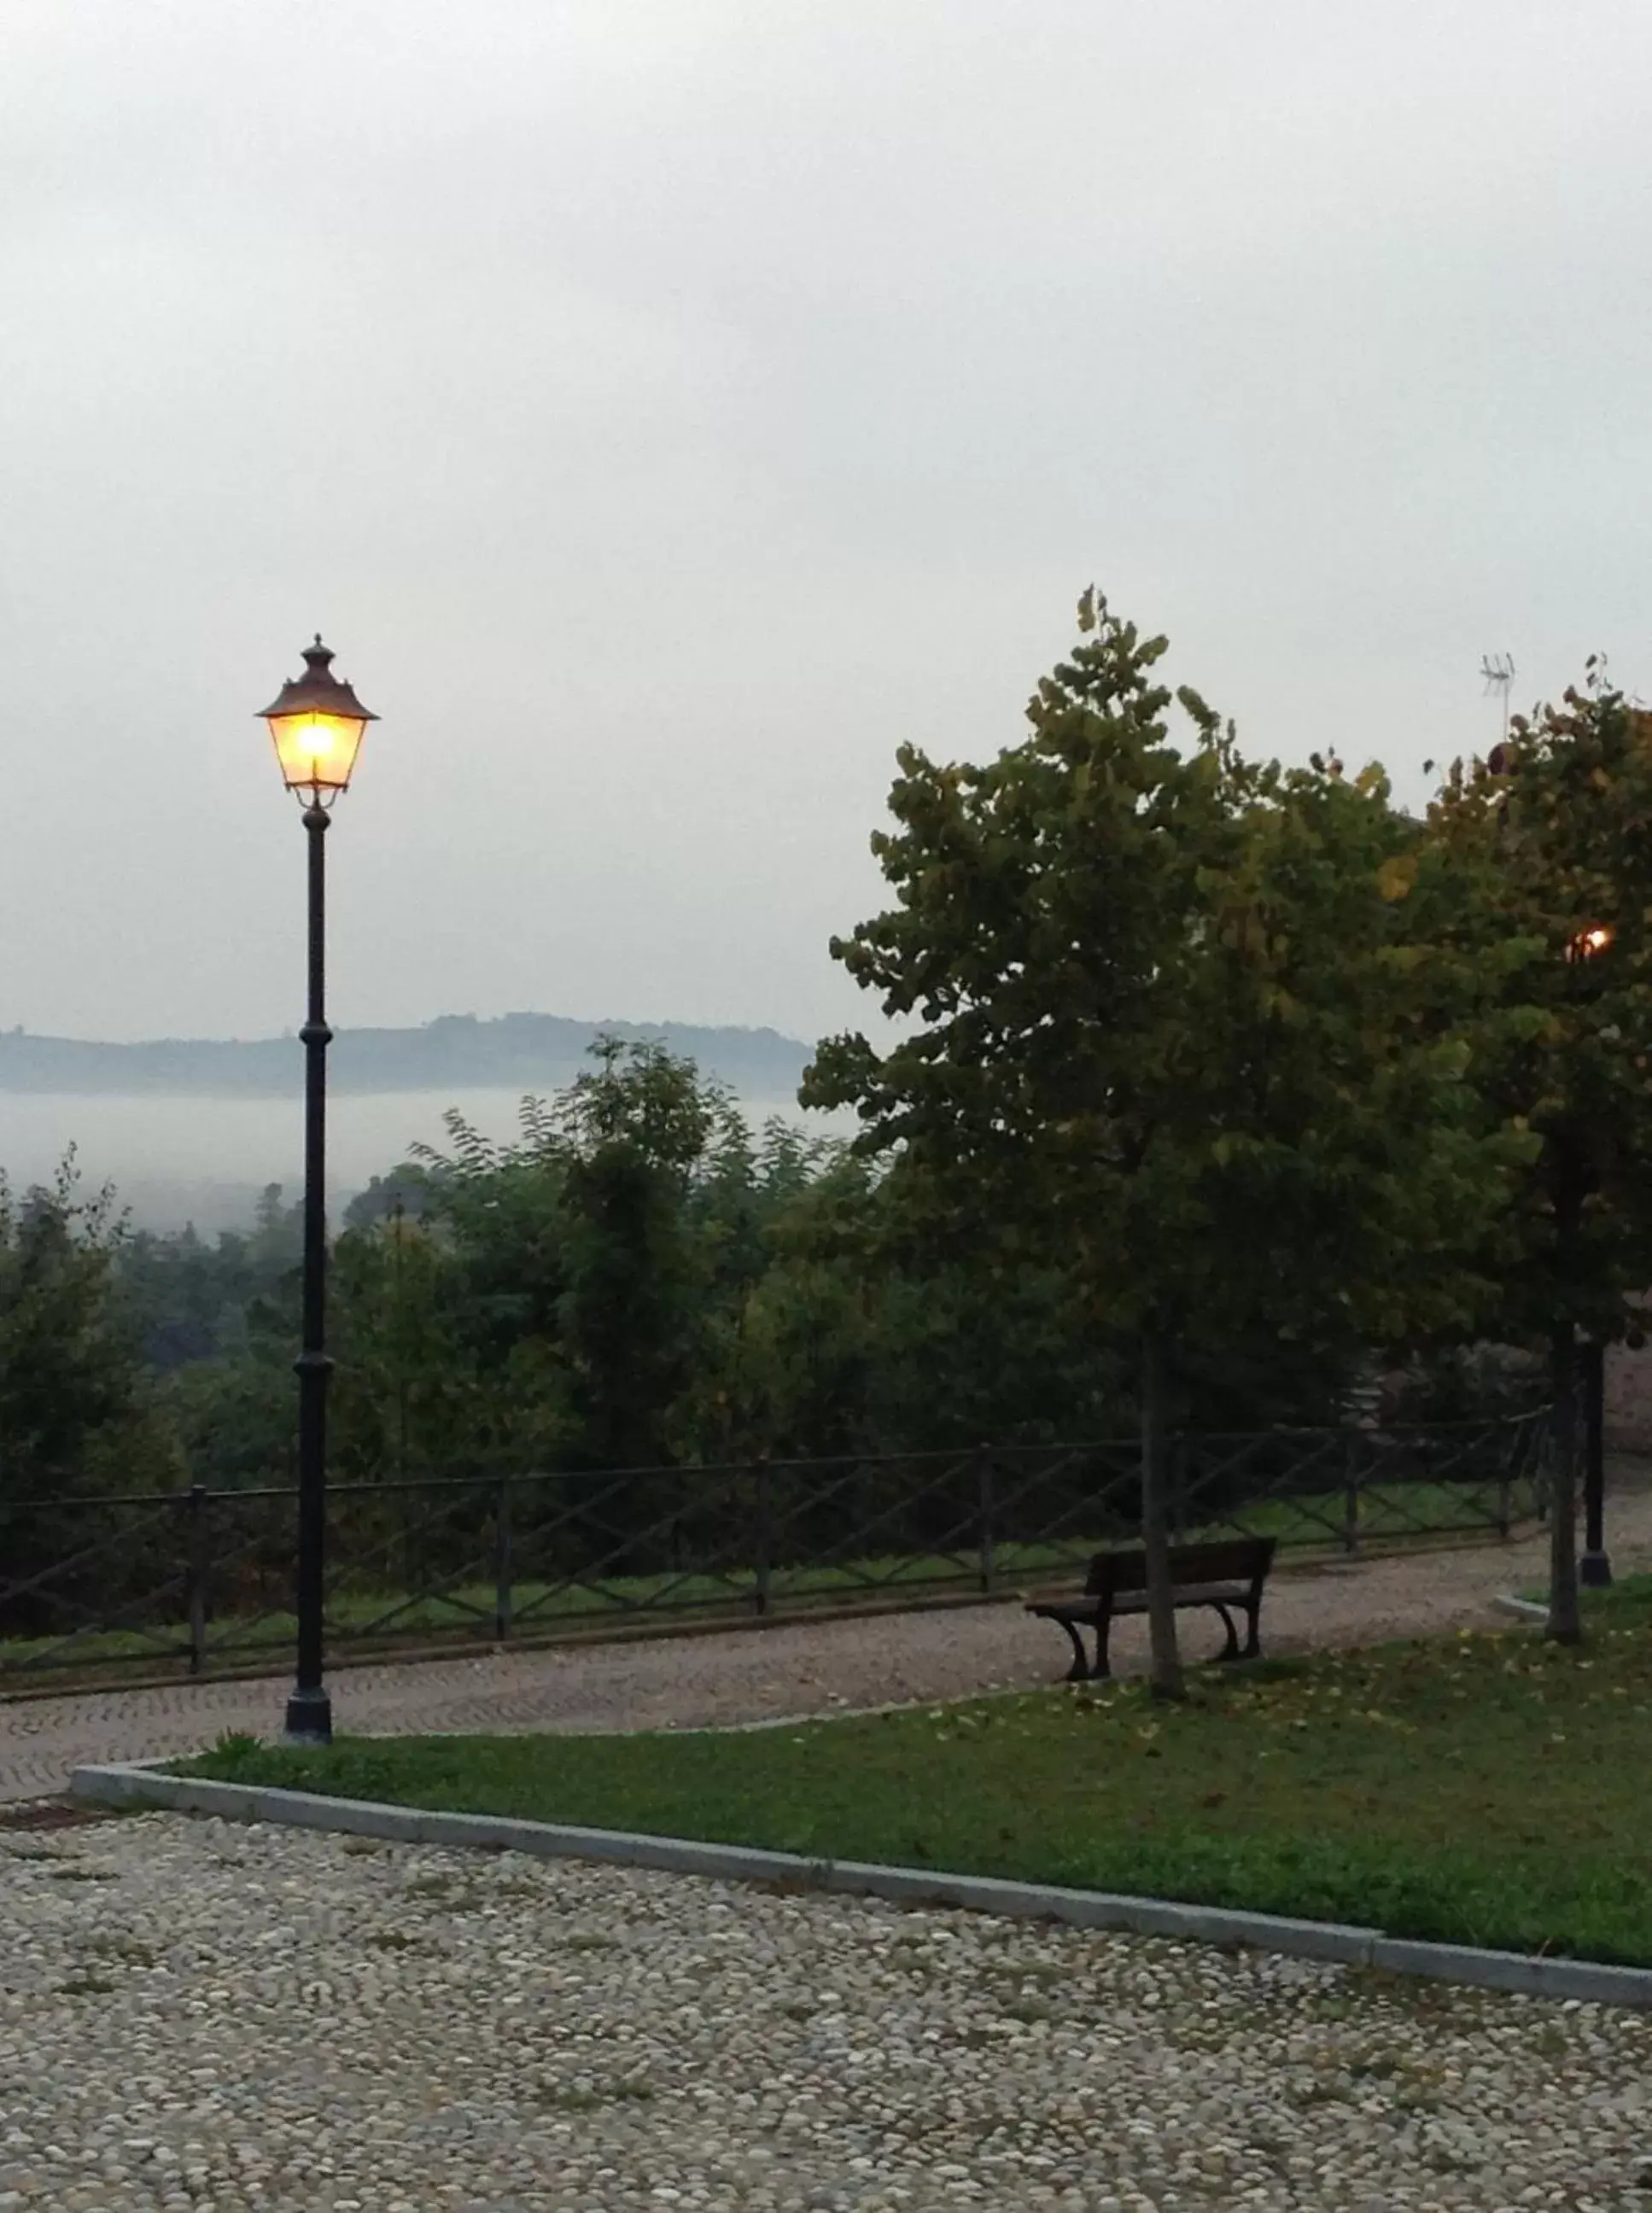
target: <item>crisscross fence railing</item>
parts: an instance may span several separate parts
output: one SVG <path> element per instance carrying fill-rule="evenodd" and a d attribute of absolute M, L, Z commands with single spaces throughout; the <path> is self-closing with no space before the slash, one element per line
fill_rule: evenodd
<path fill-rule="evenodd" d="M 1110 1442 L 616 1471 L 564 1471 L 334 1484 L 328 1495 L 328 1640 L 332 1651 L 394 1654 L 841 1607 L 884 1608 L 954 1601 L 1070 1582 L 1099 1549 L 1136 1542 L 1142 1503 L 1137 1442 Z M 199 1486 L 180 1492 L 0 1503 L 0 1690 L 77 1675 L 203 1674 L 277 1664 L 293 1646 L 295 1493 L 288 1488 L 212 1491 Z M 1541 1413 L 1443 1427 L 1281 1430 L 1234 1436 L 1186 1434 L 1171 1443 L 1171 1515 L 1176 1537 L 1271 1533 L 1283 1547 L 1350 1552 L 1454 1535 L 1505 1536 L 1545 1508 L 1551 1425 Z"/>

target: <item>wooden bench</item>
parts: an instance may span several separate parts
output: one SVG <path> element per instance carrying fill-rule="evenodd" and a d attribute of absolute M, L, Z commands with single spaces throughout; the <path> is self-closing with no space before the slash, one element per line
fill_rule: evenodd
<path fill-rule="evenodd" d="M 1226 1662 L 1259 1655 L 1259 1619 L 1263 1588 L 1273 1560 L 1277 1539 L 1268 1537 L 1171 1546 L 1170 1556 L 1173 1604 L 1178 1610 L 1207 1606 L 1222 1615 L 1228 1642 L 1219 1658 Z M 1147 1613 L 1145 1552 L 1136 1550 L 1104 1552 L 1093 1557 L 1082 1597 L 1073 1600 L 1030 1603 L 1026 1609 L 1034 1616 L 1060 1623 L 1071 1640 L 1075 1660 L 1066 1679 L 1072 1682 L 1110 1677 L 1108 1650 L 1111 1625 L 1116 1616 Z M 1095 1631 L 1096 1655 L 1091 1667 L 1080 1631 L 1086 1625 Z M 1241 1609 L 1247 1617 L 1248 1634 L 1241 1648 L 1233 1615 Z"/>

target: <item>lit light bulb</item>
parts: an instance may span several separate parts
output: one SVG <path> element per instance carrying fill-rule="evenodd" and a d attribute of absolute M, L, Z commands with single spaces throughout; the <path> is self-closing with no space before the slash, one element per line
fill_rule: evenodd
<path fill-rule="evenodd" d="M 1612 943 L 1615 934 L 1612 927 L 1606 925 L 1592 925 L 1578 933 L 1567 948 L 1566 958 L 1572 960 L 1587 960 L 1604 951 Z"/>
<path fill-rule="evenodd" d="M 305 651 L 306 675 L 285 683 L 276 700 L 263 713 L 271 735 L 283 777 L 288 787 L 318 805 L 323 793 L 336 795 L 348 788 L 366 723 L 377 718 L 362 706 L 351 687 L 331 675 L 328 665 L 333 657 L 319 638 Z"/>

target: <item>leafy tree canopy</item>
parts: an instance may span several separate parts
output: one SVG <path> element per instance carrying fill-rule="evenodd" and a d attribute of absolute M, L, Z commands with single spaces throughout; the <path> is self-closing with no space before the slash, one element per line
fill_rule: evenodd
<path fill-rule="evenodd" d="M 1476 1075 L 1489 1109 L 1530 1137 L 1502 1263 L 1502 1296 L 1512 1333 L 1539 1336 L 1557 1321 L 1612 1339 L 1641 1321 L 1652 1210 L 1652 716 L 1632 706 L 1594 670 L 1589 685 L 1531 717 L 1517 717 L 1488 760 L 1454 764 L 1429 814 L 1425 849 L 1436 865 L 1441 889 L 1432 921 L 1441 942 L 1490 979 L 1472 1027 Z"/>
<path fill-rule="evenodd" d="M 850 973 L 911 1029 L 881 1055 L 858 1034 L 827 1041 L 805 1083 L 809 1103 L 858 1109 L 863 1150 L 895 1154 L 898 1177 L 927 1194 L 939 1228 L 1070 1255 L 1102 1326 L 1200 1341 L 1254 1326 L 1326 1348 L 1469 1325 L 1493 1288 L 1474 1259 L 1500 1208 L 1520 1132 L 1484 1126 L 1465 1082 L 1469 1051 L 1456 1015 L 1473 973 L 1413 937 L 1410 895 L 1420 863 L 1381 773 L 1252 765 L 1198 695 L 1155 680 L 1166 649 L 1088 593 L 1080 607 L 1081 643 L 1039 686 L 1027 710 L 1031 735 L 985 765 L 941 764 L 908 746 L 890 802 L 897 827 L 874 840 L 898 902 L 832 947 Z"/>

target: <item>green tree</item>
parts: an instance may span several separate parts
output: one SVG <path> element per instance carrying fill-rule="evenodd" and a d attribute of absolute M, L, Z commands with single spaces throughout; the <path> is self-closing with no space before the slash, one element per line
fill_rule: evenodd
<path fill-rule="evenodd" d="M 344 1208 L 344 1224 L 346 1229 L 371 1227 L 399 1217 L 405 1221 L 416 1221 L 429 1209 L 431 1197 L 430 1168 L 418 1162 L 402 1162 L 384 1176 L 373 1175 L 367 1188 L 355 1196 Z"/>
<path fill-rule="evenodd" d="M 343 1478 L 359 1483 L 392 1477 L 399 1481 L 469 1472 L 494 1455 L 474 1451 L 482 1395 L 473 1350 L 463 1326 L 463 1263 L 430 1220 L 395 1209 L 344 1231 L 333 1249 L 332 1276 L 337 1373 L 330 1423 L 332 1462 Z"/>
<path fill-rule="evenodd" d="M 603 1037 L 592 1048 L 596 1065 L 553 1099 L 525 1101 L 519 1143 L 492 1148 L 456 1116 L 448 1117 L 450 1152 L 429 1157 L 435 1218 L 462 1259 L 469 1328 L 480 1333 L 480 1372 L 512 1376 L 527 1400 L 556 1411 L 555 1450 L 596 1467 L 651 1465 L 668 1453 L 672 1408 L 687 1383 L 703 1318 L 697 1294 L 705 1278 L 693 1239 L 691 1198 L 729 1139 L 735 1109 L 726 1092 L 659 1044 Z"/>
<path fill-rule="evenodd" d="M 17 1196 L 0 1174 L 0 1553 L 12 1573 L 113 1541 L 119 1532 L 76 1502 L 104 1494 L 172 1489 L 178 1477 L 176 1455 L 156 1411 L 131 1312 L 121 1296 L 114 1261 L 126 1231 L 108 1188 L 85 1195 L 71 1152 L 52 1185 Z M 8 1611 L 11 1628 L 44 1626 L 52 1602 L 24 1592 Z M 108 1585 L 139 1565 L 128 1548 L 87 1568 Z M 57 1598 L 77 1594 L 81 1586 L 58 1576 L 52 1586 Z"/>
<path fill-rule="evenodd" d="M 1529 1133 L 1500 1259 L 1506 1335 L 1515 1342 L 1548 1342 L 1558 1436 L 1551 1538 L 1550 1635 L 1568 1643 L 1582 1637 L 1575 1540 L 1577 1339 L 1609 1343 L 1644 1325 L 1652 1198 L 1652 716 L 1631 706 L 1592 663 L 1588 684 L 1529 718 L 1519 717 L 1487 761 L 1453 765 L 1430 810 L 1426 836 L 1440 871 L 1434 926 L 1440 942 L 1493 980 L 1475 1025 L 1476 1076 L 1490 1115 Z"/>
<path fill-rule="evenodd" d="M 234 1490 L 290 1484 L 296 1480 L 296 1406 L 290 1342 L 284 1337 L 278 1342 L 253 1338 L 211 1356 L 186 1363 L 162 1375 L 158 1383 L 157 1401 L 174 1436 L 190 1478 L 214 1490 Z"/>
<path fill-rule="evenodd" d="M 1111 1434 L 1119 1417 L 1118 1362 L 1097 1342 L 1070 1274 L 1057 1259 L 1029 1254 L 1009 1265 L 978 1249 L 978 1240 L 942 1237 L 902 1204 L 910 1185 L 833 1146 L 824 1152 L 814 1175 L 779 1200 L 765 1217 L 765 1268 L 730 1314 L 735 1330 L 719 1360 L 704 1366 L 728 1404 L 741 1452 L 803 1457 L 955 1448 L 980 1442 L 1043 1443 Z"/>
<path fill-rule="evenodd" d="M 1064 1250 L 1095 1332 L 1138 1342 L 1143 1507 L 1155 1687 L 1168 1696 L 1182 1687 L 1167 1574 L 1166 1453 L 1175 1347 L 1217 1348 L 1229 1332 L 1263 1330 L 1333 1362 L 1371 1338 L 1468 1324 L 1491 1289 L 1471 1262 L 1502 1199 L 1503 1137 L 1477 1125 L 1463 1079 L 1468 1052 L 1448 1012 L 1470 970 L 1411 943 L 1405 922 L 1418 861 L 1380 774 L 1251 766 L 1198 695 L 1155 682 L 1165 647 L 1085 594 L 1078 647 L 1038 688 L 1027 710 L 1032 734 L 985 765 L 942 764 L 906 746 L 890 802 L 897 826 L 873 841 L 898 902 L 832 949 L 907 1033 L 882 1054 L 858 1034 L 826 1040 L 804 1083 L 806 1102 L 857 1108 L 863 1149 L 895 1155 L 891 1179 L 949 1235 L 974 1234 L 1010 1255 Z M 1179 701 L 1186 723 L 1179 743 L 1167 718 Z"/>

